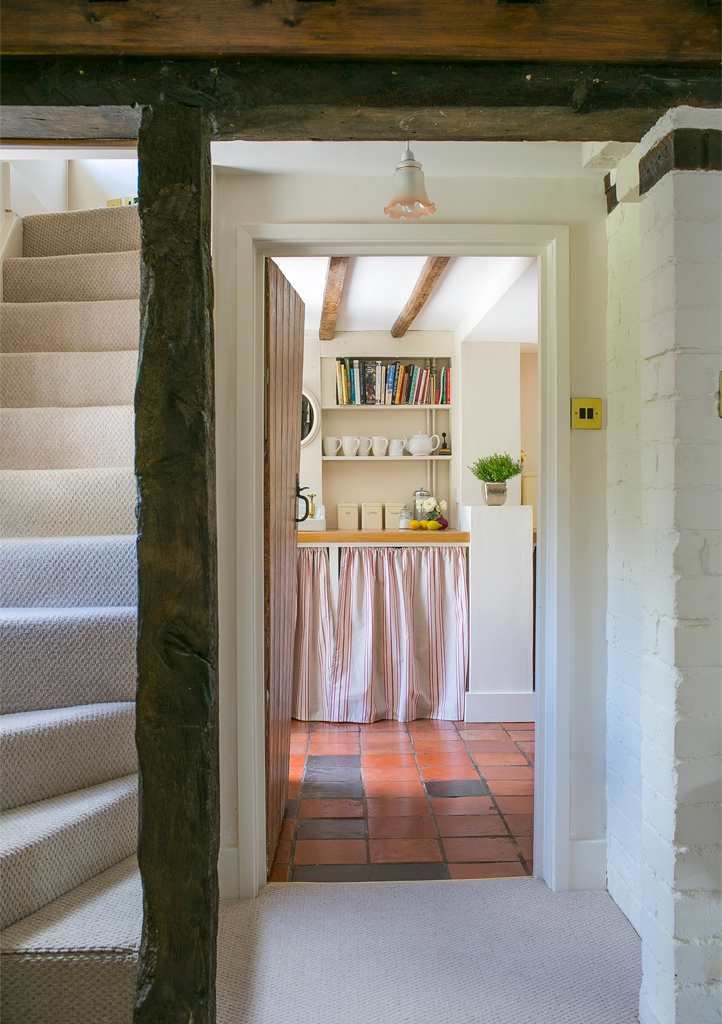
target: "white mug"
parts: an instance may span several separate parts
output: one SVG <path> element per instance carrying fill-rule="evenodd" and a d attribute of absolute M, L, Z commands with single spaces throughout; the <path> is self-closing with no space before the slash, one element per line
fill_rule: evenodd
<path fill-rule="evenodd" d="M 371 454 L 372 444 L 372 439 L 369 437 L 360 437 L 360 444 L 358 452 L 359 456 L 368 456 Z"/>
<path fill-rule="evenodd" d="M 345 436 L 341 439 L 343 454 L 346 456 L 354 456 L 357 454 L 360 444 L 360 438 L 353 436 Z"/>
<path fill-rule="evenodd" d="M 342 446 L 342 442 L 340 437 L 331 436 L 323 437 L 323 451 L 326 456 L 336 456 Z"/>
<path fill-rule="evenodd" d="M 388 452 L 389 456 L 399 456 L 403 455 L 404 445 L 404 441 L 400 439 L 392 439 L 389 441 Z"/>
<path fill-rule="evenodd" d="M 372 449 L 374 457 L 381 457 L 386 455 L 386 452 L 389 445 L 389 440 L 382 436 L 374 436 L 372 439 Z"/>

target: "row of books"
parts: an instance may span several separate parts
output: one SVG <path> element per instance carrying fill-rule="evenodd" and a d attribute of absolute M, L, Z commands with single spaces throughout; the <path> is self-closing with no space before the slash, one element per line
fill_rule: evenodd
<path fill-rule="evenodd" d="M 399 361 L 387 364 L 380 360 L 337 358 L 337 405 L 449 405 L 451 401 L 451 370 L 447 367 L 437 370 L 435 359 L 427 359 L 424 367 L 412 363 L 404 365 Z"/>

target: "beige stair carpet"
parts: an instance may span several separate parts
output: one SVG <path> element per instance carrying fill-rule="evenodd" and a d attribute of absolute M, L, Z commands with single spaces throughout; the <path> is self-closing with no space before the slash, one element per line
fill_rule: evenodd
<path fill-rule="evenodd" d="M 138 358 L 137 350 L 126 351 L 98 352 L 0 353 L 0 406 L 7 408 L 125 406 L 133 405 Z"/>
<path fill-rule="evenodd" d="M 137 527 L 135 513 L 137 485 L 133 470 L 127 466 L 95 469 L 39 470 L 0 470 L 0 536 L 34 538 L 126 534 L 135 533 Z"/>
<path fill-rule="evenodd" d="M 139 344 L 139 302 L 137 298 L 78 302 L 44 302 L 0 303 L 0 350 L 7 353 L 28 352 L 86 352 L 137 349 Z"/>
<path fill-rule="evenodd" d="M 132 466 L 134 458 L 134 411 L 132 406 L 99 406 L 101 407 L 60 408 L 0 409 L 0 470 L 36 470 L 96 468 Z"/>
<path fill-rule="evenodd" d="M 3 264 L 3 297 L 5 302 L 79 302 L 112 299 L 137 299 L 140 293 L 140 261 L 138 252 L 108 252 L 100 254 L 80 255 L 66 255 L 32 258 L 19 257 L 5 260 Z"/>
<path fill-rule="evenodd" d="M 39 257 L 72 254 L 102 253 L 115 251 L 138 250 L 140 246 L 140 224 L 137 207 L 127 206 L 28 216 L 23 219 L 23 256 L 28 257 Z"/>
<path fill-rule="evenodd" d="M 134 737 L 135 721 L 135 705 L 131 702 L 115 702 L 26 712 L 17 714 L 0 715 L 0 811 L 48 799 L 54 796 L 83 789 L 137 773 L 137 756 Z"/>

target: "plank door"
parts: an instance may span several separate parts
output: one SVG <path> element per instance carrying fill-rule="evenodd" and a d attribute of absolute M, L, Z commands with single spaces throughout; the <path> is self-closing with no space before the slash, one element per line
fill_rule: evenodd
<path fill-rule="evenodd" d="M 266 728 L 266 815 L 267 861 L 270 865 L 278 840 L 288 792 L 297 578 L 297 504 L 296 491 L 300 462 L 304 325 L 305 305 L 275 264 L 266 259 L 266 357 L 264 491 L 265 673 Z"/>

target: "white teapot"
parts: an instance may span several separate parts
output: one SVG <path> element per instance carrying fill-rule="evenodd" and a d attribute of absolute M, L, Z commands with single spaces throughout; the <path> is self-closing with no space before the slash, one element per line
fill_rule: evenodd
<path fill-rule="evenodd" d="M 428 456 L 432 454 L 441 444 L 439 437 L 435 434 L 430 437 L 422 432 L 418 432 L 407 441 L 405 446 L 407 450 L 411 455 Z"/>

